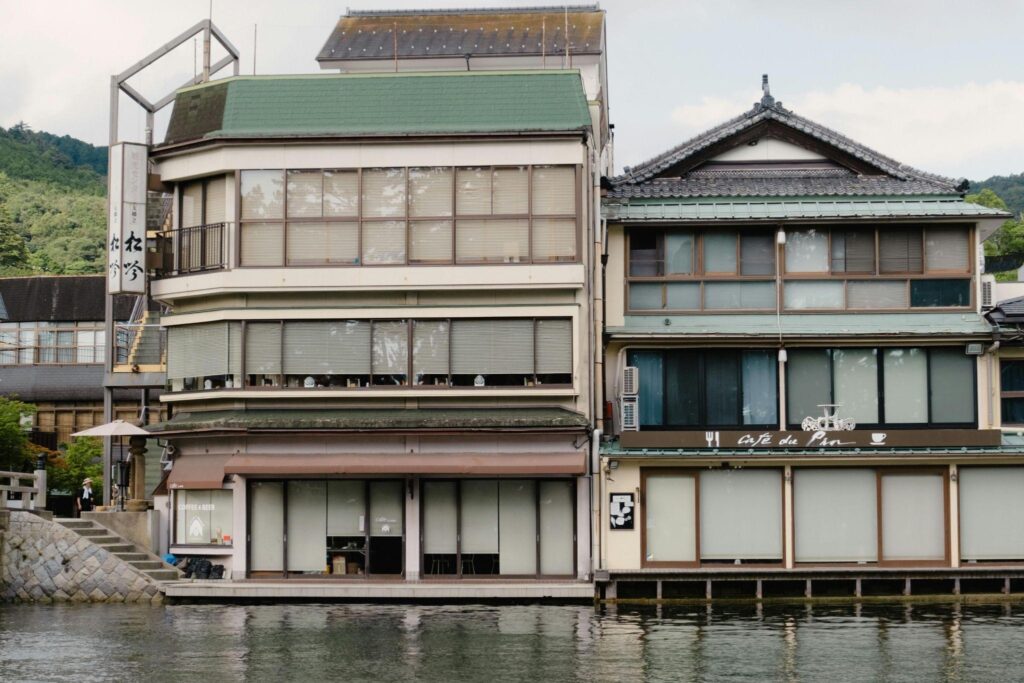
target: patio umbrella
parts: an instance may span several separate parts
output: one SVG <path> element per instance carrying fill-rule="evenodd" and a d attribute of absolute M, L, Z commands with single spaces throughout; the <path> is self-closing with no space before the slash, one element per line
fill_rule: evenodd
<path fill-rule="evenodd" d="M 86 436 L 105 437 L 109 436 L 113 437 L 130 436 L 150 436 L 149 432 L 128 422 L 118 419 L 106 424 L 100 425 L 81 431 L 72 434 L 73 437 Z"/>

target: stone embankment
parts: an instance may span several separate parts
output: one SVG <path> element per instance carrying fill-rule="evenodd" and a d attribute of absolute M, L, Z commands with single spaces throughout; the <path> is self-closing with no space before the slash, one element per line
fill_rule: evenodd
<path fill-rule="evenodd" d="M 92 521 L 78 520 L 51 521 L 28 511 L 0 511 L 0 601 L 47 602 L 112 602 L 161 603 L 163 598 L 159 581 L 177 578 L 178 572 Z"/>

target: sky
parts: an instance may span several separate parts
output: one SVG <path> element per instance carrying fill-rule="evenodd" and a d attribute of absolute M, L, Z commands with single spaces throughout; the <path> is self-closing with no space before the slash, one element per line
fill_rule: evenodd
<path fill-rule="evenodd" d="M 906 164 L 945 176 L 978 179 L 1024 171 L 1024 0 L 780 0 L 606 0 L 600 3 L 607 12 L 609 93 L 617 169 L 640 162 L 748 109 L 760 96 L 760 74 L 769 73 L 772 94 L 797 113 L 831 127 Z M 9 127 L 22 120 L 38 130 L 70 135 L 98 145 L 108 142 L 109 80 L 210 13 L 211 0 L 177 0 L 172 3 L 149 0 L 0 0 L 0 126 Z M 346 5 L 322 0 L 212 0 L 212 19 L 241 52 L 241 73 L 260 73 L 317 73 L 315 57 Z M 195 45 L 187 44 L 131 83 L 155 100 L 194 75 Z M 531 5 L 544 4 L 543 0 L 344 0 L 351 9 Z M 121 103 L 121 139 L 142 139 L 145 125 L 141 109 Z"/>

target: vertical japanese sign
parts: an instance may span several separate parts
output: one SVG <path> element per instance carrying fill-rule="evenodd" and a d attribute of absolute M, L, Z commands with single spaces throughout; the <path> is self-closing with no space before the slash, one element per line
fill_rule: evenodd
<path fill-rule="evenodd" d="M 147 146 L 135 143 L 119 143 L 111 147 L 109 167 L 108 226 L 107 248 L 108 266 L 108 293 L 145 293 L 146 194 L 147 184 Z"/>

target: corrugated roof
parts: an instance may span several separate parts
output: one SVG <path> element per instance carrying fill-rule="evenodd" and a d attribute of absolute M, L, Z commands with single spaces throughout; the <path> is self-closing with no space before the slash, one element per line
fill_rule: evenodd
<path fill-rule="evenodd" d="M 940 217 L 984 218 L 1011 218 L 1008 213 L 955 199 L 881 197 L 879 198 L 831 199 L 798 198 L 771 201 L 755 198 L 738 198 L 722 201 L 705 200 L 641 201 L 634 200 L 627 203 L 604 202 L 602 208 L 604 217 L 610 220 L 656 221 L 661 220 L 682 221 L 753 220 L 863 218 Z"/>
<path fill-rule="evenodd" d="M 330 62 L 349 60 L 384 60 L 397 58 L 463 57 L 467 56 L 548 55 L 555 59 L 566 52 L 566 30 L 567 24 L 569 54 L 597 54 L 602 51 L 604 34 L 604 12 L 595 5 L 572 6 L 480 9 L 351 11 L 340 19 L 316 59 L 328 69 Z"/>
<path fill-rule="evenodd" d="M 376 431 L 438 430 L 457 429 L 463 430 L 552 429 L 578 431 L 587 427 L 589 423 L 586 417 L 578 413 L 560 408 L 508 408 L 504 409 L 370 409 L 329 410 L 234 410 L 188 413 L 178 413 L 170 420 L 146 428 L 154 432 L 177 432 L 197 430 L 321 430 Z"/>
<path fill-rule="evenodd" d="M 26 322 L 45 321 L 56 322 L 101 321 L 105 319 L 105 292 L 106 280 L 104 275 L 84 275 L 80 276 L 35 276 L 0 278 L 0 293 L 6 308 L 6 319 L 12 322 Z M 115 296 L 114 320 L 128 320 L 134 301 L 133 296 Z"/>
<path fill-rule="evenodd" d="M 942 335 L 957 336 L 990 336 L 992 328 L 982 315 L 974 313 L 907 313 L 808 314 L 784 314 L 778 317 L 774 314 L 688 315 L 626 315 L 622 326 L 610 326 L 605 329 L 608 335 L 620 337 L 666 337 L 691 336 L 745 338 L 778 337 L 781 328 L 784 337 L 851 337 L 910 336 L 933 337 Z"/>
<path fill-rule="evenodd" d="M 865 176 L 846 171 L 825 174 L 809 171 L 792 173 L 779 172 L 715 173 L 693 173 L 681 178 L 655 179 L 645 183 L 616 185 L 605 195 L 610 199 L 718 197 L 765 197 L 941 195 L 948 192 L 948 188 L 929 180 L 915 179 L 903 180 L 886 176 Z"/>
<path fill-rule="evenodd" d="M 164 145 L 202 139 L 353 136 L 476 133 L 571 132 L 589 129 L 590 118 L 580 75 L 575 71 L 525 71 L 517 72 L 455 72 L 247 77 L 233 77 L 178 91 Z"/>

